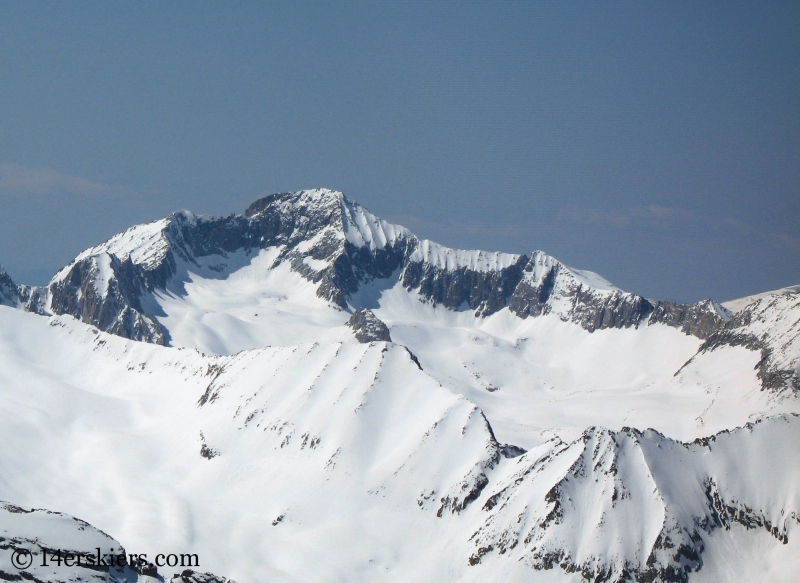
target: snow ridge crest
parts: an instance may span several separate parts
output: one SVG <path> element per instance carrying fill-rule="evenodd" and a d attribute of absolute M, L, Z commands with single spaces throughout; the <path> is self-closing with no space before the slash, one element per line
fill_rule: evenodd
<path fill-rule="evenodd" d="M 621 291 L 596 273 L 570 268 L 540 250 L 528 255 L 451 249 L 417 237 L 404 227 L 385 222 L 339 192 L 322 188 L 266 196 L 252 203 L 241 216 L 211 217 L 180 211 L 158 221 L 135 226 L 84 252 L 55 276 L 47 288 L 46 312 L 71 315 L 102 329 L 133 339 L 168 344 L 170 334 L 157 322 L 157 314 L 145 308 L 152 293 L 169 289 L 180 294 L 181 280 L 194 270 L 213 270 L 218 278 L 230 273 L 229 259 L 236 253 L 278 248 L 275 266 L 285 263 L 294 271 L 317 286 L 317 296 L 347 311 L 359 308 L 356 293 L 365 283 L 396 278 L 422 301 L 457 311 L 471 310 L 477 318 L 489 316 L 506 308 L 522 319 L 551 313 L 591 331 L 604 328 L 627 328 L 658 323 L 679 328 L 686 333 L 706 339 L 730 314 L 716 303 L 680 304 L 651 300 Z"/>

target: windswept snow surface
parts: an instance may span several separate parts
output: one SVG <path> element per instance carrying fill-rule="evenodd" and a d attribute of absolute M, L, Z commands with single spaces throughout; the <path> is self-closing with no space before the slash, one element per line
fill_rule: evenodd
<path fill-rule="evenodd" d="M 434 512 L 421 513 L 416 499 L 431 491 L 438 494 L 436 505 L 449 515 L 498 460 L 497 448 L 485 419 L 472 403 L 443 389 L 416 366 L 405 348 L 389 344 L 314 344 L 250 351 L 226 358 L 204 357 L 196 352 L 133 342 L 96 332 L 66 316 L 49 320 L 3 307 L 0 346 L 0 432 L 5 446 L 0 453 L 0 496 L 25 505 L 60 509 L 84 518 L 140 552 L 199 552 L 202 567 L 241 581 L 405 580 L 418 559 L 420 571 L 441 569 L 430 546 L 440 528 Z M 428 525 L 424 539 L 407 539 L 421 522 Z"/>
<path fill-rule="evenodd" d="M 479 272 L 486 272 L 506 268 L 519 261 L 520 255 L 451 249 L 427 240 L 422 240 L 417 248 L 408 256 L 411 261 L 426 263 L 436 268 L 453 270 L 463 267 Z"/>
<path fill-rule="evenodd" d="M 724 538 L 725 517 L 706 503 L 706 485 L 715 483 L 723 508 L 747 505 L 750 529 L 778 529 L 757 542 L 786 561 L 794 560 L 771 550 L 796 537 L 799 421 L 796 417 L 774 417 L 740 433 L 735 444 L 724 435 L 711 444 L 686 447 L 663 436 L 604 430 L 541 431 L 532 450 L 511 460 L 503 456 L 488 421 L 494 413 L 509 435 L 523 436 L 522 429 L 499 417 L 510 405 L 487 406 L 487 416 L 452 383 L 445 387 L 423 364 L 420 370 L 405 346 L 389 343 L 360 344 L 351 339 L 254 349 L 229 356 L 205 356 L 194 350 L 140 343 L 105 334 L 66 316 L 46 318 L 0 306 L 0 469 L 0 500 L 61 511 L 83 518 L 136 552 L 199 553 L 202 568 L 241 581 L 378 581 L 581 580 L 568 566 L 574 564 L 608 573 L 644 568 L 651 552 L 662 558 L 663 536 L 721 549 L 750 544 L 746 535 Z M 471 343 L 520 350 L 498 335 L 467 329 L 449 341 L 467 359 Z M 587 424 L 631 412 L 613 412 L 624 401 L 596 399 L 581 412 Z M 728 414 L 731 425 L 769 402 L 751 402 Z M 597 485 L 576 464 L 582 457 L 608 483 Z M 695 387 L 695 397 L 674 401 L 687 412 L 709 387 Z M 553 401 L 553 390 L 533 385 L 516 388 L 517 394 L 542 392 Z M 562 417 L 579 405 L 574 395 L 561 400 Z M 564 567 L 546 568 L 551 552 L 564 554 Z M 560 517 L 552 531 L 533 526 L 551 520 L 554 512 Z M 507 390 L 480 393 L 481 376 L 469 391 L 495 397 Z M 680 431 L 678 414 L 660 424 Z M 615 382 L 631 381 L 622 373 L 604 389 L 611 396 Z M 695 348 L 677 346 L 677 361 Z M 562 338 L 563 346 L 593 338 Z M 532 434 L 544 416 L 530 420 Z M 556 345 L 549 356 L 557 372 Z M 524 523 L 511 519 L 524 509 Z M 662 516 L 672 517 L 661 533 Z M 434 309 L 428 316 L 446 317 Z"/>
<path fill-rule="evenodd" d="M 228 355 L 241 351 L 269 346 L 283 346 L 304 343 L 341 341 L 352 336 L 351 331 L 343 326 L 350 315 L 316 297 L 316 286 L 291 270 L 287 262 L 274 267 L 274 260 L 280 252 L 280 248 L 271 248 L 247 255 L 243 251 L 223 259 L 213 256 L 204 259 L 202 267 L 182 265 L 183 273 L 178 284 L 155 294 L 156 311 L 164 314 L 158 321 L 169 331 L 172 345 L 196 349 L 207 354 Z"/>
<path fill-rule="evenodd" d="M 76 257 L 76 262 L 100 253 L 106 253 L 113 254 L 123 261 L 129 258 L 136 264 L 152 265 L 161 259 L 168 250 L 167 241 L 164 234 L 164 229 L 169 225 L 169 217 L 145 224 L 137 225 L 113 237 L 101 245 L 87 249 Z M 189 220 L 194 220 L 194 215 L 185 210 L 181 212 Z"/>
<path fill-rule="evenodd" d="M 412 237 L 411 232 L 401 226 L 391 224 L 376 217 L 360 205 L 348 200 L 339 192 L 334 192 L 324 189 L 312 191 L 310 195 L 312 199 L 334 195 L 342 207 L 344 230 L 346 238 L 349 242 L 358 247 L 366 247 L 371 250 L 382 249 L 400 239 L 406 239 Z"/>
<path fill-rule="evenodd" d="M 670 437 L 688 440 L 749 422 L 763 415 L 800 410 L 798 403 L 762 391 L 754 369 L 761 357 L 758 352 L 741 347 L 727 347 L 703 358 L 704 366 L 684 365 L 696 354 L 703 341 L 666 325 L 655 325 L 639 329 L 607 329 L 590 332 L 550 315 L 522 320 L 505 309 L 486 318 L 430 305 L 398 283 L 386 289 L 382 280 L 359 291 L 355 301 L 372 307 L 375 314 L 389 326 L 392 339 L 415 353 L 426 373 L 452 392 L 463 395 L 483 409 L 500 441 L 529 449 L 554 435 L 575 436 L 590 424 L 619 429 L 625 426 L 656 427 Z M 351 315 L 316 296 L 316 286 L 291 270 L 287 263 L 273 264 L 281 249 L 272 247 L 246 257 L 243 253 L 215 261 L 208 270 L 187 265 L 179 287 L 156 295 L 161 324 L 170 332 L 171 344 L 211 354 L 226 355 L 262 347 L 351 341 L 353 331 L 345 325 Z"/>
<path fill-rule="evenodd" d="M 721 304 L 733 313 L 737 313 L 749 305 L 768 296 L 779 295 L 800 294 L 800 285 L 795 285 L 768 292 L 766 292 L 728 301 Z"/>

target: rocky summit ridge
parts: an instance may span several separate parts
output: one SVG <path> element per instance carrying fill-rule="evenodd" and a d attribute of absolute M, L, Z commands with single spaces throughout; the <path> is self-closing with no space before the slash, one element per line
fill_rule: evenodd
<path fill-rule="evenodd" d="M 470 309 L 478 316 L 488 316 L 506 307 L 521 318 L 555 312 L 589 330 L 637 326 L 656 322 L 678 327 L 691 334 L 704 338 L 730 315 L 710 299 L 693 305 L 653 300 L 619 290 L 595 274 L 571 269 L 543 252 L 535 251 L 530 256 L 450 249 L 417 237 L 405 228 L 382 221 L 338 192 L 322 189 L 266 196 L 250 205 L 242 216 L 202 217 L 182 210 L 156 222 L 134 227 L 81 254 L 46 286 L 50 297 L 49 310 L 56 314 L 70 314 L 103 330 L 129 338 L 159 343 L 168 341 L 155 319 L 140 303 L 144 295 L 166 287 L 185 265 L 190 267 L 203 258 L 280 246 L 280 262 L 288 262 L 294 272 L 319 285 L 317 294 L 346 310 L 361 285 L 377 279 L 388 279 L 398 272 L 404 287 L 428 301 L 455 310 Z"/>
<path fill-rule="evenodd" d="M 472 311 L 477 318 L 484 318 L 505 309 L 523 319 L 551 314 L 591 332 L 599 329 L 626 328 L 663 324 L 708 341 L 704 350 L 710 350 L 721 342 L 733 342 L 770 352 L 769 341 L 742 330 L 744 320 L 710 299 L 686 304 L 648 299 L 619 289 L 595 273 L 570 268 L 540 250 L 527 255 L 451 249 L 417 237 L 404 227 L 385 222 L 335 190 L 316 189 L 269 195 L 252 203 L 243 214 L 224 217 L 198 216 L 183 210 L 155 222 L 135 226 L 80 254 L 43 288 L 14 285 L 7 276 L 0 283 L 0 300 L 38 313 L 69 314 L 104 331 L 131 339 L 165 345 L 170 343 L 169 331 L 159 322 L 159 309 L 151 294 L 169 290 L 179 295 L 189 272 L 200 267 L 222 272 L 229 267 L 221 263 L 238 253 L 246 258 L 263 249 L 278 248 L 275 265 L 288 264 L 291 270 L 316 285 L 317 296 L 346 311 L 367 307 L 359 304 L 358 292 L 366 285 L 399 283 L 424 302 L 456 311 Z M 797 388 L 796 374 L 787 369 L 763 371 L 766 387 L 788 382 Z"/>

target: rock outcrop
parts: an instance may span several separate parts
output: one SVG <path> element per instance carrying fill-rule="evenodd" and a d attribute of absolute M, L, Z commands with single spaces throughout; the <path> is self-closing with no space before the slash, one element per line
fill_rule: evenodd
<path fill-rule="evenodd" d="M 743 308 L 722 326 L 714 330 L 699 349 L 699 353 L 710 352 L 724 346 L 742 346 L 761 353 L 761 358 L 757 365 L 758 375 L 764 389 L 780 392 L 786 390 L 800 394 L 800 293 L 780 293 L 775 295 L 764 296 Z"/>
<path fill-rule="evenodd" d="M 353 329 L 357 340 L 362 343 L 367 343 L 379 341 L 391 342 L 390 332 L 385 323 L 381 320 L 368 308 L 357 308 L 346 324 Z"/>
<path fill-rule="evenodd" d="M 0 264 L 0 305 L 17 306 L 19 298 L 18 296 L 17 287 L 11 278 Z"/>
<path fill-rule="evenodd" d="M 504 555 L 528 565 L 534 571 L 560 570 L 566 573 L 580 573 L 584 581 L 605 582 L 657 581 L 686 583 L 691 573 L 701 570 L 709 536 L 717 529 L 730 530 L 732 526 L 763 530 L 783 544 L 798 533 L 797 497 L 791 494 L 798 467 L 784 471 L 785 460 L 797 458 L 792 452 L 800 424 L 796 414 L 775 417 L 690 443 L 674 441 L 653 430 L 641 431 L 627 428 L 617 431 L 591 427 L 572 443 L 553 441 L 517 458 L 514 470 L 487 488 L 483 523 L 471 537 L 476 549 L 468 562 L 475 567 L 491 555 Z M 763 476 L 775 476 L 774 492 L 766 496 L 757 493 Z"/>

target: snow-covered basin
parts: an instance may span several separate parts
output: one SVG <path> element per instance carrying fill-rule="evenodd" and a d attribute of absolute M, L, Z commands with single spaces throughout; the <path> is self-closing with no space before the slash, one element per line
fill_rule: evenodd
<path fill-rule="evenodd" d="M 458 389 L 457 379 L 441 385 L 433 366 L 417 367 L 403 346 L 381 343 L 363 346 L 352 341 L 267 348 L 225 357 L 205 356 L 191 349 L 154 346 L 100 333 L 68 316 L 46 318 L 0 306 L 0 498 L 25 506 L 58 510 L 86 519 L 135 553 L 199 553 L 202 568 L 243 581 L 408 581 L 470 580 L 501 573 L 507 580 L 524 580 L 531 572 L 526 566 L 490 557 L 484 567 L 467 568 L 474 549 L 467 536 L 483 521 L 482 497 L 459 515 L 417 507 L 427 492 L 447 493 L 485 456 L 488 433 L 475 406 L 461 394 L 486 395 L 487 418 L 512 437 L 525 435 L 519 425 L 512 425 L 511 401 L 497 399 L 506 389 L 479 392 L 479 385 Z M 580 413 L 589 426 L 611 421 L 637 426 L 636 418 L 623 407 L 625 386 L 609 405 L 583 408 Z M 553 400 L 553 392 L 536 386 L 527 391 L 548 395 L 539 402 L 567 420 L 569 411 L 580 406 L 578 395 Z M 746 408 L 720 408 L 730 424 L 741 423 L 760 403 L 752 400 Z M 685 429 L 666 411 L 658 430 L 678 432 Z M 502 478 L 514 460 L 505 460 L 489 473 L 493 482 Z M 699 397 L 676 401 L 690 415 L 700 409 Z M 538 424 L 535 400 L 516 407 Z M 482 345 L 468 336 L 477 332 L 469 328 L 449 342 Z M 596 338 L 582 332 L 563 340 L 564 345 Z M 704 396 L 708 388 L 687 383 L 684 389 Z M 707 427 L 690 424 L 696 434 L 712 432 Z M 562 573 L 549 573 L 553 581 L 570 580 Z M 558 432 L 558 418 L 547 426 Z"/>
<path fill-rule="evenodd" d="M 729 347 L 706 354 L 682 368 L 696 353 L 702 340 L 665 325 L 589 332 L 554 315 L 522 319 L 505 309 L 487 318 L 475 317 L 471 310 L 454 311 L 427 303 L 407 291 L 395 276 L 362 287 L 353 301 L 370 307 L 388 324 L 394 341 L 403 344 L 419 358 L 424 370 L 449 390 L 467 397 L 485 412 L 500 441 L 530 448 L 557 432 L 567 439 L 589 426 L 656 428 L 673 438 L 689 440 L 744 423 L 766 414 L 795 410 L 796 405 L 762 391 L 754 369 L 761 354 L 741 347 Z M 160 322 L 169 330 L 172 345 L 224 356 L 260 347 L 352 341 L 352 331 L 344 325 L 350 314 L 317 297 L 315 285 L 290 270 L 288 263 L 274 265 L 281 249 L 270 248 L 246 257 L 241 252 L 225 259 L 224 266 L 183 266 L 180 287 L 154 297 Z"/>

